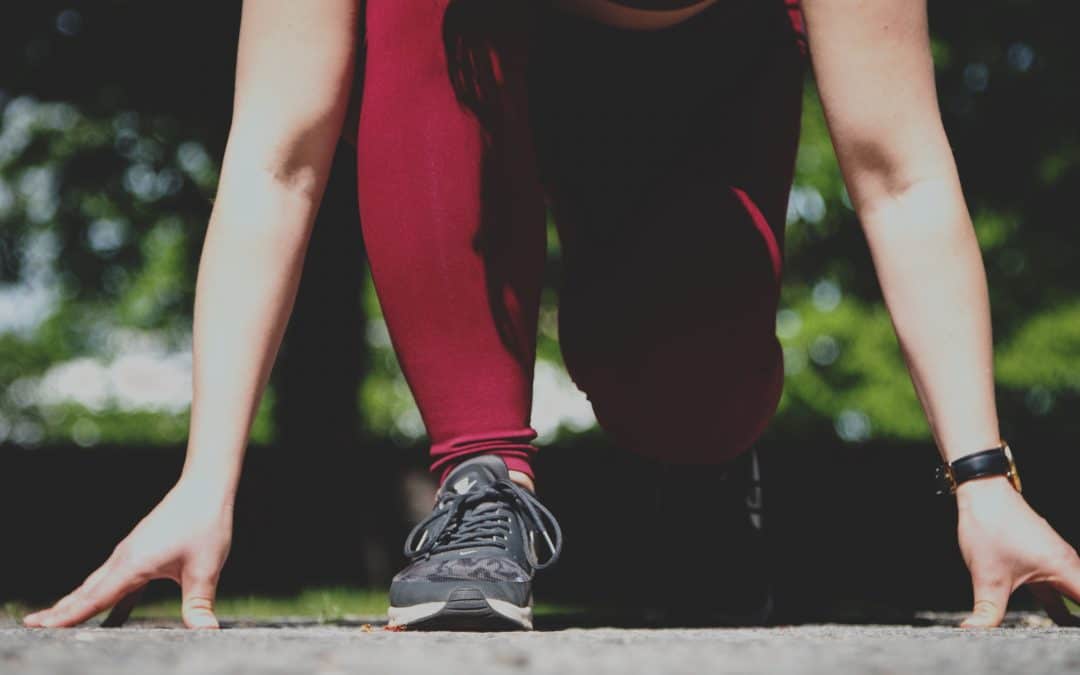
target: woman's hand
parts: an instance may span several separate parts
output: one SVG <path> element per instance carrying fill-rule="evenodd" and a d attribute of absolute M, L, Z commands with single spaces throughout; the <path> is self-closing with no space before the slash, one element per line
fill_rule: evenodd
<path fill-rule="evenodd" d="M 974 610 L 961 626 L 970 628 L 993 627 L 1001 624 L 1011 593 L 1026 584 L 1055 622 L 1062 625 L 1080 625 L 1064 604 L 1061 593 L 1076 601 L 1080 601 L 1080 558 L 1075 550 L 1056 533 L 1046 520 L 1039 516 L 1003 476 L 967 482 L 960 486 L 957 493 L 959 515 L 958 530 L 960 548 L 971 575 L 974 589 Z"/>
<path fill-rule="evenodd" d="M 27 616 L 24 620 L 25 626 L 50 628 L 74 626 L 115 605 L 127 595 L 138 590 L 151 580 L 162 578 L 171 579 L 182 585 L 182 614 L 185 625 L 190 628 L 219 628 L 213 607 L 218 578 L 230 548 L 232 527 L 232 505 L 229 499 L 215 499 L 215 491 L 206 489 L 199 483 L 180 481 L 116 548 L 108 560 L 88 577 L 82 585 L 50 608 Z"/>

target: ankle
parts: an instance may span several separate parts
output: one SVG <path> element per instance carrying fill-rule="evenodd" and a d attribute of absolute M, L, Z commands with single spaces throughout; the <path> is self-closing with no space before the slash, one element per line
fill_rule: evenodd
<path fill-rule="evenodd" d="M 525 473 L 514 470 L 509 470 L 509 476 L 510 480 L 520 486 L 535 494 L 535 485 L 533 479 Z"/>

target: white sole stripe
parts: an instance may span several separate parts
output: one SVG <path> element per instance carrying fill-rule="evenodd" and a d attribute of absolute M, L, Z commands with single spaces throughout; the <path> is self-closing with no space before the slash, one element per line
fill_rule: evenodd
<path fill-rule="evenodd" d="M 401 607 L 390 606 L 388 612 L 389 620 L 388 627 L 394 627 L 407 626 L 439 614 L 446 606 L 446 601 L 437 601 Z M 500 615 L 528 630 L 533 630 L 531 606 L 520 607 L 506 601 L 494 599 L 485 599 L 490 608 Z"/>

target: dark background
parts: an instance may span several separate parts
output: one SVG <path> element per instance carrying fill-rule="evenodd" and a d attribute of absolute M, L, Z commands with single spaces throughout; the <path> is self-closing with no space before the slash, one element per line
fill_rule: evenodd
<path fill-rule="evenodd" d="M 0 276 L 0 292 L 37 283 L 60 289 L 45 318 L 17 329 L 0 325 L 0 587 L 0 600 L 41 601 L 71 589 L 170 487 L 180 466 L 187 411 L 49 402 L 25 394 L 58 364 L 100 355 L 94 331 L 137 330 L 182 353 L 189 330 L 194 271 L 229 121 L 240 3 L 39 2 L 11 3 L 0 26 L 0 189 Z M 811 84 L 808 88 L 802 149 L 788 226 L 788 281 L 779 326 L 789 370 L 781 412 L 760 448 L 766 474 L 766 512 L 781 607 L 790 618 L 964 606 L 970 592 L 954 539 L 955 507 L 934 495 L 930 478 L 937 459 L 897 350 L 862 238 L 842 186 Z M 1076 297 L 1080 152 L 1080 65 L 1067 3 L 999 0 L 971 3 L 930 2 L 941 104 L 983 249 L 993 296 L 1002 430 L 1017 451 L 1030 499 L 1071 542 L 1080 542 L 1080 518 L 1072 505 L 1080 366 L 1080 305 Z M 287 593 L 316 584 L 383 585 L 400 562 L 399 545 L 425 489 L 423 442 L 388 345 L 372 336 L 381 319 L 364 268 L 350 150 L 343 146 L 316 226 L 295 315 L 256 427 L 239 498 L 234 549 L 222 581 L 221 593 Z M 540 461 L 543 496 L 565 526 L 568 544 L 564 561 L 542 579 L 541 598 L 615 603 L 626 584 L 661 587 L 676 575 L 719 579 L 741 552 L 727 548 L 706 507 L 682 514 L 701 534 L 690 541 L 663 543 L 669 517 L 647 496 L 662 473 L 676 490 L 681 477 L 613 449 L 600 432 L 564 426 L 550 435 Z M 34 238 L 46 237 L 54 251 L 49 272 L 33 271 Z M 120 222 L 118 239 L 94 244 L 95 221 Z M 559 366 L 552 329 L 541 334 L 541 360 Z M 26 177 L 44 166 L 51 174 L 44 189 Z M 658 559 L 634 553 L 663 544 L 669 554 Z M 551 285 L 557 282 L 558 250 L 551 248 Z M 610 526 L 631 513 L 635 529 Z"/>

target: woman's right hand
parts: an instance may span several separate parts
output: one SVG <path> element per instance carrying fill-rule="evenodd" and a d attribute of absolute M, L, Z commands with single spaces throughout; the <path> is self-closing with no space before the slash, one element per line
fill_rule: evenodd
<path fill-rule="evenodd" d="M 25 616 L 25 626 L 49 628 L 74 626 L 115 605 L 127 595 L 138 590 L 152 579 L 166 578 L 178 582 L 182 588 L 182 616 L 186 627 L 214 629 L 219 627 L 213 609 L 217 582 L 230 548 L 232 528 L 232 500 L 223 497 L 214 499 L 217 491 L 182 479 L 116 548 L 107 561 L 87 578 L 82 585 L 50 608 Z"/>

